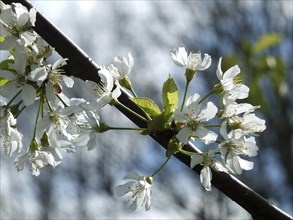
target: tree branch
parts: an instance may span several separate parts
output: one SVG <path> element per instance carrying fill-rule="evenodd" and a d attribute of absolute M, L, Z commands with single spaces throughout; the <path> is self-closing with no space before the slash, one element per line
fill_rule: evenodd
<path fill-rule="evenodd" d="M 63 57 L 69 59 L 66 71 L 67 73 L 84 80 L 91 80 L 97 82 L 101 81 L 97 73 L 99 69 L 96 63 L 85 53 L 39 12 L 37 12 L 35 31 L 41 36 Z M 292 219 L 292 217 L 267 201 L 262 197 L 250 188 L 231 175 L 214 170 L 212 170 L 213 179 L 212 180 L 212 184 L 250 213 L 254 219 L 279 219 L 277 220 L 286 219 Z M 129 100 L 128 96 L 124 91 L 119 98 L 119 101 L 134 111 L 143 116 L 143 113 L 139 107 Z M 146 127 L 146 123 L 139 118 L 131 114 L 120 107 L 116 106 L 118 109 L 139 127 Z M 160 145 L 166 148 L 170 137 L 164 136 L 152 136 Z M 190 157 L 181 154 L 177 154 L 174 156 L 189 167 L 190 161 Z M 3 0 L 6 4 L 10 4 L 13 2 L 18 2 L 29 8 L 33 7 L 27 0 Z M 185 146 L 186 150 L 197 152 L 197 149 L 191 143 Z M 193 170 L 199 175 L 202 166 L 197 165 Z"/>

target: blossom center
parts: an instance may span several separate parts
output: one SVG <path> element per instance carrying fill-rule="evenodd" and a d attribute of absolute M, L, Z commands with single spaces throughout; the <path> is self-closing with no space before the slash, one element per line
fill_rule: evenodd
<path fill-rule="evenodd" d="M 25 85 L 27 81 L 27 80 L 26 76 L 21 74 L 17 74 L 17 76 L 16 80 L 19 85 Z"/>
<path fill-rule="evenodd" d="M 139 183 L 134 184 L 132 187 L 129 188 L 131 189 L 133 194 L 132 193 L 132 198 L 139 197 L 137 198 L 141 198 L 143 195 L 144 194 L 145 186 Z"/>
<path fill-rule="evenodd" d="M 224 145 L 224 146 L 228 148 L 228 150 L 227 154 L 232 151 L 233 152 L 236 154 L 242 154 L 243 151 L 248 149 L 241 143 L 237 142 L 228 142 L 228 143 Z"/>

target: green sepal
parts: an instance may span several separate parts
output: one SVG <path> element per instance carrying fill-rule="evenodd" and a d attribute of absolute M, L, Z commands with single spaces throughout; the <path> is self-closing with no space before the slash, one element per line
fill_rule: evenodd
<path fill-rule="evenodd" d="M 146 113 L 151 118 L 155 117 L 161 114 L 161 111 L 157 104 L 152 100 L 148 98 L 138 97 L 136 98 L 130 98 L 131 102 L 132 101 Z"/>
<path fill-rule="evenodd" d="M 186 79 L 188 83 L 189 84 L 191 80 L 195 77 L 196 73 L 196 71 L 191 69 L 186 69 L 185 75 L 186 77 Z"/>
<path fill-rule="evenodd" d="M 29 149 L 30 152 L 39 151 L 40 149 L 40 145 L 38 144 L 36 139 L 34 137 L 33 140 L 31 142 Z"/>
<path fill-rule="evenodd" d="M 45 132 L 44 131 L 43 135 L 40 140 L 41 142 L 41 146 L 45 147 L 45 148 L 50 146 L 49 142 L 49 138 L 47 133 Z"/>
<path fill-rule="evenodd" d="M 215 85 L 213 89 L 213 93 L 221 94 L 223 91 L 224 93 L 224 91 L 223 87 L 221 83 L 219 83 Z"/>
<path fill-rule="evenodd" d="M 98 133 L 102 133 L 107 131 L 111 129 L 110 128 L 106 123 L 101 123 L 95 127 L 95 131 Z"/>
<path fill-rule="evenodd" d="M 170 140 L 168 144 L 168 147 L 166 153 L 166 157 L 169 157 L 174 154 L 178 153 L 181 148 L 182 148 L 183 144 L 180 142 L 179 141 L 174 135 Z"/>
<path fill-rule="evenodd" d="M 151 186 L 153 182 L 152 177 L 147 176 L 145 179 L 146 179 L 146 182 L 150 184 Z"/>
<path fill-rule="evenodd" d="M 123 77 L 123 78 L 119 80 L 119 84 L 123 87 L 131 91 L 132 87 L 131 82 L 128 77 Z"/>

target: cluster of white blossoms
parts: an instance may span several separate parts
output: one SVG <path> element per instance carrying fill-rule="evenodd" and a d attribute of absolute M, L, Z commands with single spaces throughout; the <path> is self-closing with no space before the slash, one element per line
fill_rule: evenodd
<path fill-rule="evenodd" d="M 241 174 L 243 170 L 249 170 L 253 168 L 253 162 L 245 160 L 241 157 L 252 157 L 257 155 L 258 148 L 254 136 L 266 129 L 265 120 L 259 118 L 252 112 L 260 106 L 253 106 L 248 103 L 237 103 L 237 99 L 244 99 L 248 97 L 249 93 L 249 88 L 243 84 L 239 77 L 240 69 L 237 64 L 223 73 L 221 66 L 222 58 L 220 58 L 218 64 L 216 74 L 220 82 L 214 88 L 208 95 L 215 93 L 220 95 L 223 104 L 220 110 L 211 101 L 204 103 L 205 98 L 201 99 L 199 94 L 196 93 L 187 100 L 184 108 L 176 109 L 174 115 L 174 119 L 180 126 L 180 130 L 176 136 L 179 141 L 185 144 L 191 139 L 195 140 L 199 139 L 209 147 L 212 143 L 216 143 L 217 147 L 200 154 L 191 154 L 191 161 L 190 165 L 192 168 L 196 165 L 201 164 L 203 168 L 200 175 L 200 180 L 206 190 L 211 191 L 211 184 L 212 174 L 210 167 L 222 170 L 226 170 L 232 173 Z M 172 52 L 171 54 L 175 64 L 186 68 L 186 74 L 192 72 L 194 76 L 197 70 L 203 70 L 208 69 L 211 63 L 211 58 L 207 53 L 202 61 L 200 53 L 190 53 L 188 56 L 185 48 L 179 47 L 178 51 Z M 218 116 L 218 120 L 222 120 L 219 132 L 223 138 L 219 138 L 217 133 L 206 128 L 211 127 L 218 127 L 216 126 L 208 125 L 207 122 L 216 116 Z M 221 161 L 215 156 L 221 154 Z"/>
<path fill-rule="evenodd" d="M 23 170 L 24 164 L 28 162 L 31 173 L 37 176 L 46 165 L 57 166 L 62 160 L 61 151 L 70 152 L 75 152 L 76 147 L 86 146 L 90 150 L 96 147 L 96 135 L 109 129 L 107 125 L 101 123 L 97 111 L 107 104 L 116 99 L 121 94 L 119 84 L 113 92 L 112 90 L 119 73 L 128 75 L 122 71 L 130 71 L 132 67 L 123 59 L 115 58 L 112 69 L 116 68 L 115 79 L 106 68 L 102 67 L 98 74 L 102 78 L 101 85 L 90 81 L 86 82 L 89 95 L 94 94 L 96 101 L 91 103 L 83 99 L 70 97 L 66 93 L 66 88 L 72 88 L 74 84 L 74 78 L 65 75 L 61 67 L 66 64 L 66 59 L 60 59 L 52 64 L 47 61 L 54 53 L 54 49 L 47 44 L 33 29 L 36 19 L 36 11 L 25 7 L 18 3 L 7 5 L 0 1 L 0 47 L 4 57 L 7 52 L 7 59 L 1 60 L 0 67 L 0 130 L 1 134 L 0 141 L 1 148 L 7 156 L 16 155 L 15 164 L 18 171 Z M 37 106 L 37 110 L 30 119 L 35 122 L 29 146 L 23 146 L 22 133 L 18 128 L 17 118 L 29 106 Z"/>
<path fill-rule="evenodd" d="M 170 138 L 167 150 L 167 159 L 152 175 L 141 176 L 133 172 L 123 178 L 132 180 L 116 187 L 117 197 L 130 193 L 130 209 L 135 210 L 139 202 L 148 211 L 151 205 L 151 189 L 154 177 L 167 163 L 173 154 L 180 153 L 190 156 L 191 160 L 190 164 L 191 168 L 197 165 L 201 165 L 200 181 L 206 190 L 211 190 L 212 169 L 238 174 L 253 168 L 253 163 L 246 158 L 256 156 L 258 148 L 255 139 L 256 135 L 265 130 L 265 121 L 257 117 L 254 112 L 260 106 L 253 106 L 248 103 L 236 103 L 240 99 L 248 98 L 249 89 L 239 78 L 240 69 L 237 65 L 230 68 L 224 74 L 221 68 L 221 57 L 215 74 L 220 82 L 212 89 L 210 93 L 202 98 L 196 93 L 187 98 L 189 84 L 195 77 L 198 71 L 204 71 L 210 67 L 212 60 L 207 53 L 202 60 L 201 53 L 188 53 L 182 46 L 170 54 L 176 65 L 185 68 L 186 85 L 183 100 L 179 106 L 177 85 L 171 76 L 164 82 L 162 90 L 163 106 L 162 110 L 153 100 L 147 98 L 137 97 L 129 78 L 134 62 L 130 52 L 127 57 L 116 57 L 108 66 L 99 66 L 97 78 L 101 79 L 99 83 L 92 81 L 85 81 L 86 97 L 90 97 L 90 101 L 80 98 L 71 97 L 68 92 L 74 85 L 74 78 L 64 75 L 62 68 L 66 63 L 66 59 L 60 59 L 51 64 L 47 59 L 54 53 L 54 49 L 43 40 L 33 29 L 36 19 L 36 12 L 33 8 L 29 10 L 20 4 L 16 3 L 7 5 L 0 1 L 0 47 L 3 54 L 7 53 L 7 59 L 0 61 L 0 147 L 8 157 L 15 156 L 15 165 L 18 171 L 23 170 L 25 163 L 29 163 L 29 168 L 32 174 L 37 176 L 45 166 L 50 165 L 55 168 L 62 160 L 62 152 L 75 152 L 76 148 L 85 146 L 89 151 L 97 147 L 97 135 L 111 129 L 118 130 L 137 130 L 143 135 L 165 135 Z M 112 127 L 102 122 L 98 113 L 106 104 L 113 105 L 118 105 L 146 122 L 147 128 L 122 128 Z M 27 106 L 34 106 L 29 109 L 34 123 L 29 146 L 24 146 L 22 132 L 19 128 L 17 121 L 22 112 L 27 110 Z M 146 114 L 140 115 L 118 101 L 122 88 L 129 90 L 134 96 L 129 98 Z M 186 151 L 183 147 L 190 141 L 199 141 L 207 147 L 205 151 L 197 153 Z M 218 94 L 222 100 L 220 108 L 211 101 L 205 101 L 211 94 Z M 218 124 L 208 124 L 213 120 Z"/>

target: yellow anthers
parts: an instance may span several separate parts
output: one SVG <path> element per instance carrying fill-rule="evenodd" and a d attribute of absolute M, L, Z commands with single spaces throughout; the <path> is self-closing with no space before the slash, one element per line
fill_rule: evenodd
<path fill-rule="evenodd" d="M 55 70 L 51 70 L 49 73 L 49 80 L 54 84 L 59 84 L 60 82 L 61 80 L 62 82 L 61 78 L 65 72 L 61 69 L 57 69 Z"/>
<path fill-rule="evenodd" d="M 237 121 L 232 119 L 233 120 L 229 120 L 228 122 L 231 129 L 234 130 L 241 128 L 241 121 Z"/>
<path fill-rule="evenodd" d="M 237 75 L 239 76 L 237 76 L 234 78 L 233 79 L 234 84 L 239 86 L 243 84 L 244 82 L 244 81 L 241 76 Z"/>

